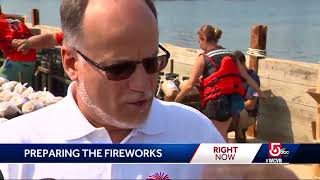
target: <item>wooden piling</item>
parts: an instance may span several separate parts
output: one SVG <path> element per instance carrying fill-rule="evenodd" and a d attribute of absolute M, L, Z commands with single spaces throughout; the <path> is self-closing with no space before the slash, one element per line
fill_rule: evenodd
<path fill-rule="evenodd" d="M 38 9 L 32 9 L 31 20 L 32 26 L 35 26 L 40 24 L 40 20 L 39 11 Z"/>
<path fill-rule="evenodd" d="M 48 79 L 47 83 L 48 87 L 47 86 L 48 90 L 48 91 L 53 92 L 53 84 L 52 73 L 52 69 L 54 58 L 54 51 L 49 51 L 48 58 L 47 67 L 49 71 L 49 73 L 47 77 L 47 81 Z"/>
<path fill-rule="evenodd" d="M 0 14 L 4 13 L 2 11 L 1 4 L 0 6 Z"/>
<path fill-rule="evenodd" d="M 265 25 L 253 25 L 251 29 L 250 46 L 250 48 L 254 49 L 265 50 L 266 50 L 267 31 L 267 26 Z M 254 70 L 257 74 L 258 72 L 258 65 L 259 57 L 257 57 L 250 55 L 249 68 Z M 248 127 L 247 134 L 250 136 L 256 137 L 256 131 L 255 133 L 256 126 L 255 122 L 254 124 Z"/>
<path fill-rule="evenodd" d="M 18 77 L 19 83 L 20 81 L 22 85 L 24 82 L 23 83 L 24 78 L 23 77 L 23 73 L 21 72 L 19 72 Z"/>
<path fill-rule="evenodd" d="M 172 59 L 170 59 L 170 73 L 172 74 L 174 71 L 174 60 Z"/>
<path fill-rule="evenodd" d="M 316 130 L 316 122 L 314 121 L 312 122 L 311 123 L 312 134 L 313 140 L 315 140 L 317 139 Z"/>
<path fill-rule="evenodd" d="M 319 140 L 320 140 L 320 105 L 318 101 L 318 105 L 317 110 L 318 115 L 316 123 L 316 139 Z"/>
<path fill-rule="evenodd" d="M 265 25 L 253 25 L 251 29 L 250 46 L 250 48 L 254 49 L 265 50 L 266 50 L 267 31 L 267 26 Z M 251 56 L 250 54 L 250 63 L 249 67 L 255 71 L 258 72 L 258 62 L 259 58 L 254 56 Z"/>
<path fill-rule="evenodd" d="M 39 71 L 38 72 L 38 67 L 34 75 L 34 90 L 36 91 L 40 91 L 41 90 L 40 85 L 40 80 L 41 82 L 40 77 L 41 75 Z"/>

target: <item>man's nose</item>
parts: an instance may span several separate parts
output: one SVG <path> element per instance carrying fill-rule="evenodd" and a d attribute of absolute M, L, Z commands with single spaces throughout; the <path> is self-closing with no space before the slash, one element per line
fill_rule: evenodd
<path fill-rule="evenodd" d="M 138 91 L 143 92 L 150 88 L 150 82 L 151 76 L 145 70 L 142 64 L 137 64 L 136 70 L 135 71 L 132 75 L 129 80 L 129 86 L 130 90 Z"/>

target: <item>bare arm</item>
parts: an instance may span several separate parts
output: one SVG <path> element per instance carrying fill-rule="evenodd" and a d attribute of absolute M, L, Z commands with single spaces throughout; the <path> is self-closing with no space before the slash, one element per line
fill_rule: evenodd
<path fill-rule="evenodd" d="M 190 78 L 187 83 L 183 86 L 181 90 L 178 94 L 175 99 L 175 102 L 180 102 L 182 101 L 184 96 L 190 92 L 196 84 L 203 71 L 205 65 L 204 63 L 204 59 L 202 55 L 200 56 L 198 56 L 196 60 L 190 75 Z"/>
<path fill-rule="evenodd" d="M 261 90 L 257 83 L 252 79 L 243 66 L 237 59 L 236 62 L 241 75 L 247 82 L 250 86 L 256 90 L 259 95 L 260 98 L 265 99 L 266 99 L 266 97 L 262 91 Z"/>
<path fill-rule="evenodd" d="M 39 49 L 52 47 L 57 46 L 59 45 L 55 37 L 55 34 L 41 34 L 43 35 L 39 35 L 33 36 L 27 39 L 14 39 L 12 42 L 13 46 L 16 47 L 18 51 L 22 51 L 24 52 L 29 50 L 30 49 Z"/>

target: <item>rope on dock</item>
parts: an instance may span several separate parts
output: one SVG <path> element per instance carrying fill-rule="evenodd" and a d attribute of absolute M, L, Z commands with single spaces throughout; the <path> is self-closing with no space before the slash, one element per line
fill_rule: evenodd
<path fill-rule="evenodd" d="M 252 48 L 248 48 L 247 54 L 251 56 L 263 58 L 267 57 L 266 56 L 266 50 L 256 49 Z"/>

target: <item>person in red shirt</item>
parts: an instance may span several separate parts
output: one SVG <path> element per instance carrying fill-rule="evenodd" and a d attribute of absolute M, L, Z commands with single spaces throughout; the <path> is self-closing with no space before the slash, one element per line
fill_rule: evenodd
<path fill-rule="evenodd" d="M 36 53 L 35 49 L 30 49 L 24 52 L 18 51 L 12 43 L 13 39 L 25 39 L 31 37 L 32 35 L 30 31 L 21 21 L 23 17 L 18 15 L 4 14 L 0 14 L 0 47 L 6 60 L 5 61 L 0 69 L 0 76 L 5 78 L 11 81 L 19 81 L 19 73 L 22 73 L 22 81 L 32 85 L 32 79 L 35 67 Z"/>

